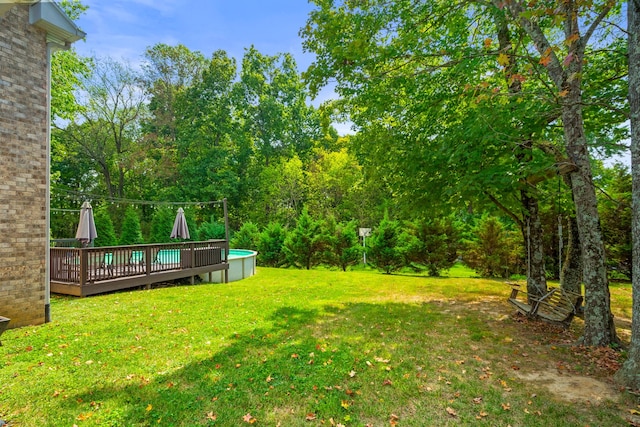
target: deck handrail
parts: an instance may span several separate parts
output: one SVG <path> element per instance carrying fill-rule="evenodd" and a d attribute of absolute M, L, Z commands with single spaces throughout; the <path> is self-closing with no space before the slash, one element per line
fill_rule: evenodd
<path fill-rule="evenodd" d="M 118 286 L 113 282 L 120 281 L 120 286 L 127 287 L 138 286 L 142 283 L 149 284 L 181 277 L 191 277 L 193 282 L 194 275 L 217 270 L 227 270 L 228 242 L 225 238 L 202 241 L 143 244 L 135 245 L 75 248 L 65 247 L 50 247 L 50 274 L 53 291 L 75 286 L 80 288 L 79 294 L 86 295 L 85 288 L 102 289 L 99 285 L 109 283 L 109 290 Z M 72 294 L 76 295 L 76 290 L 72 289 Z M 54 283 L 59 285 L 54 287 Z"/>

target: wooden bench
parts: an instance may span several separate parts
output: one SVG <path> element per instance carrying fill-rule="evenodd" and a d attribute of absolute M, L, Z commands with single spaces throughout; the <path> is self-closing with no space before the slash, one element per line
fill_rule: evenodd
<path fill-rule="evenodd" d="M 569 326 L 575 315 L 579 312 L 583 299 L 582 295 L 571 292 L 560 288 L 552 287 L 543 296 L 538 298 L 529 296 L 526 291 L 522 290 L 520 284 L 516 283 L 508 283 L 511 287 L 511 294 L 508 300 L 513 305 L 523 314 L 529 317 L 539 318 L 550 323 L 557 324 L 565 328 Z"/>

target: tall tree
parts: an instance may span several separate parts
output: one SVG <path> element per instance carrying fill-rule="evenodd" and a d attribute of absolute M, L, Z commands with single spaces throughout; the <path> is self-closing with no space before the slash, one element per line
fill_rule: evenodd
<path fill-rule="evenodd" d="M 132 167 L 132 154 L 137 148 L 134 143 L 139 137 L 139 120 L 145 110 L 145 97 L 138 84 L 137 75 L 129 65 L 109 58 L 94 58 L 95 66 L 90 76 L 83 80 L 81 89 L 82 95 L 82 108 L 69 124 L 61 128 L 61 136 L 71 149 L 79 153 L 92 163 L 95 171 L 102 177 L 106 193 L 110 197 L 124 197 L 128 174 Z"/>
<path fill-rule="evenodd" d="M 564 138 L 564 147 L 570 160 L 577 169 L 570 175 L 576 210 L 576 218 L 582 249 L 585 292 L 585 329 L 583 339 L 584 345 L 605 346 L 618 341 L 610 308 L 610 297 L 606 271 L 604 243 L 600 223 L 583 115 L 583 94 L 582 83 L 586 57 L 592 36 L 617 4 L 611 1 L 581 3 L 558 1 L 550 14 L 549 6 L 517 0 L 506 2 L 493 0 L 497 7 L 506 8 L 514 22 L 528 34 L 552 82 L 560 104 Z M 554 35 L 545 29 L 561 29 Z"/>
<path fill-rule="evenodd" d="M 202 53 L 190 50 L 182 44 L 172 46 L 162 43 L 146 48 L 144 55 L 142 81 L 145 88 L 150 97 L 149 108 L 151 116 L 149 121 L 147 130 L 152 138 L 172 141 L 176 140 L 176 119 L 175 102 L 178 95 L 198 80 L 206 66 L 206 60 Z"/>
<path fill-rule="evenodd" d="M 315 108 L 307 104 L 307 92 L 300 78 L 295 61 L 290 54 L 280 54 L 273 56 L 263 55 L 252 46 L 247 49 L 243 58 L 238 90 L 239 102 L 239 110 L 244 126 L 246 134 L 251 136 L 256 152 L 262 163 L 267 166 L 280 157 L 290 157 L 295 154 L 303 158 L 308 155 L 316 140 L 321 138 L 321 124 L 320 117 Z"/>
<path fill-rule="evenodd" d="M 640 30 L 640 0 L 630 0 L 627 5 L 629 72 L 629 88 L 628 95 L 630 110 L 631 142 L 632 182 L 632 199 L 633 209 L 632 213 L 633 261 L 633 272 L 632 287 L 633 291 L 631 343 L 628 356 L 622 367 L 616 374 L 616 380 L 625 385 L 635 390 L 640 389 Z"/>

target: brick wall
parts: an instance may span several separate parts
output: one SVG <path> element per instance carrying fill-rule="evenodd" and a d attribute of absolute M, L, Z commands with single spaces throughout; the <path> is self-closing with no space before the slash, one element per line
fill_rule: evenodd
<path fill-rule="evenodd" d="M 48 155 L 47 132 L 47 57 L 45 33 L 29 24 L 29 6 L 17 5 L 0 18 L 0 315 L 11 318 L 10 327 L 44 323 L 45 285 L 45 255 L 48 248 L 48 226 L 46 218 L 46 179 Z"/>

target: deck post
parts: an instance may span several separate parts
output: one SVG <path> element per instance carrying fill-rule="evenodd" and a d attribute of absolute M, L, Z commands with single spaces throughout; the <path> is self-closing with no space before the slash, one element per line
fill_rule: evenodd
<path fill-rule="evenodd" d="M 225 261 L 228 266 L 229 246 L 229 241 L 230 237 L 229 230 L 228 211 L 227 206 L 227 199 L 223 197 L 223 209 L 225 225 Z M 224 282 L 227 283 L 229 282 L 228 272 L 228 268 L 224 270 Z"/>
<path fill-rule="evenodd" d="M 151 285 L 151 280 L 152 256 L 152 246 L 148 246 L 146 247 L 145 248 L 145 273 L 148 279 L 147 282 L 146 288 L 149 289 Z"/>
<path fill-rule="evenodd" d="M 83 297 L 84 295 L 84 289 L 86 285 L 88 276 L 88 253 L 86 248 L 79 248 L 80 255 L 79 264 L 80 272 L 79 270 L 80 276 L 80 288 Z"/>

